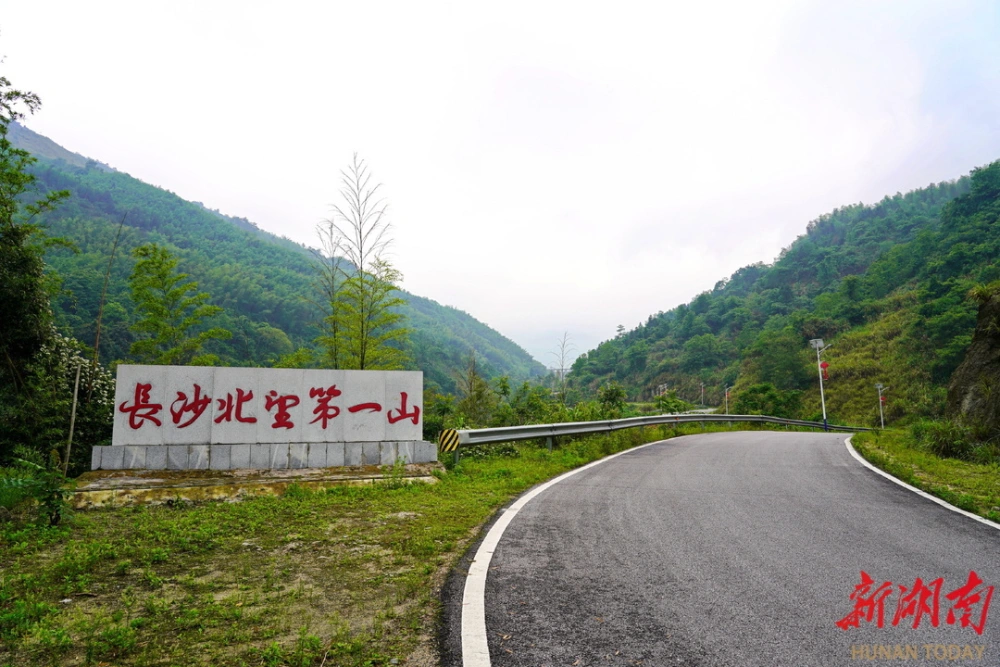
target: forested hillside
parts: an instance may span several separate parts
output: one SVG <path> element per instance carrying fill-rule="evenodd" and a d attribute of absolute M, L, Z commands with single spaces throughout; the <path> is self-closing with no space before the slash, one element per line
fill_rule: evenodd
<path fill-rule="evenodd" d="M 622 383 L 633 398 L 651 395 L 662 385 L 678 390 L 682 398 L 697 399 L 703 382 L 707 404 L 722 404 L 725 387 L 736 385 L 731 397 L 736 409 L 767 408 L 815 418 L 820 412 L 815 352 L 808 346 L 811 339 L 820 338 L 833 345 L 822 356 L 830 365 L 826 397 L 831 419 L 871 423 L 877 416 L 876 381 L 891 385 L 886 406 L 890 418 L 940 415 L 949 378 L 963 358 L 976 322 L 976 302 L 968 297 L 971 288 L 1000 278 L 1000 162 L 973 171 L 971 176 L 882 199 L 877 205 L 848 205 L 809 223 L 804 233 L 770 265 L 758 264 L 744 267 L 688 303 L 650 317 L 646 323 L 603 344 L 576 360 L 570 378 L 576 388 L 590 391 L 612 380 Z"/>
<path fill-rule="evenodd" d="M 52 300 L 59 320 L 80 340 L 93 345 L 104 277 L 121 219 L 125 221 L 111 268 L 99 352 L 104 363 L 125 359 L 136 334 L 130 330 L 134 316 L 127 280 L 135 261 L 130 254 L 135 247 L 151 241 L 167 246 L 180 260 L 179 270 L 190 275 L 224 312 L 212 322 L 234 333 L 231 339 L 213 341 L 206 347 L 228 365 L 267 365 L 301 347 L 313 345 L 320 316 L 314 285 L 316 277 L 310 250 L 263 231 L 247 219 L 230 217 L 142 182 L 94 160 L 80 156 L 23 127 L 14 125 L 10 136 L 14 144 L 32 152 L 38 160 L 31 168 L 43 190 L 70 190 L 71 197 L 41 219 L 50 235 L 71 241 L 72 247 L 54 246 L 45 255 L 62 285 Z M 544 373 L 544 367 L 513 342 L 463 312 L 404 292 L 406 325 L 412 329 L 408 345 L 413 368 L 423 369 L 428 384 L 450 393 L 456 390 L 456 376 L 465 366 L 472 349 L 478 354 L 481 371 L 488 376 L 505 375 L 521 380 Z"/>

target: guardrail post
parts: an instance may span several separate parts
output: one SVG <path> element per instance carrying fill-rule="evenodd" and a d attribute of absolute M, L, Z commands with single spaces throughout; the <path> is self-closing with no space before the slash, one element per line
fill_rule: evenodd
<path fill-rule="evenodd" d="M 453 464 L 457 466 L 460 460 L 460 449 L 456 448 L 453 455 Z"/>
<path fill-rule="evenodd" d="M 553 451 L 553 437 L 549 435 L 546 439 L 546 445 L 549 452 Z"/>

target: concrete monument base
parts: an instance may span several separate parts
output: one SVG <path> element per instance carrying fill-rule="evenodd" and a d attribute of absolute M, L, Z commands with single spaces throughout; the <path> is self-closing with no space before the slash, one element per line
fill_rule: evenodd
<path fill-rule="evenodd" d="M 91 470 L 122 470 L 133 469 L 156 470 L 275 470 L 353 466 L 394 465 L 398 460 L 405 464 L 437 462 L 437 445 L 424 441 L 390 441 L 386 442 L 361 442 L 253 444 L 165 445 L 122 445 L 93 447 Z"/>

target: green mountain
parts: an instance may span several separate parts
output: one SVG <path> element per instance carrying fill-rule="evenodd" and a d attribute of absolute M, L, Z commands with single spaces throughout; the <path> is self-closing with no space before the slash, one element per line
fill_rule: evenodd
<path fill-rule="evenodd" d="M 612 380 L 622 383 L 633 398 L 647 398 L 664 385 L 690 400 L 698 398 L 703 383 L 707 403 L 722 405 L 725 387 L 736 386 L 730 400 L 734 408 L 753 408 L 769 390 L 784 411 L 810 418 L 820 416 L 817 358 L 808 341 L 819 338 L 832 345 L 822 356 L 829 363 L 825 402 L 832 420 L 874 423 L 878 416 L 876 381 L 890 386 L 886 407 L 888 420 L 941 415 L 948 380 L 965 355 L 976 323 L 976 301 L 968 296 L 972 287 L 1000 279 L 1000 166 L 999 162 L 974 170 L 970 176 L 889 197 L 873 205 L 856 204 L 840 208 L 809 223 L 804 234 L 782 252 L 774 263 L 748 265 L 684 305 L 650 316 L 646 323 L 598 346 L 577 360 L 570 375 L 571 385 L 587 393 Z"/>
<path fill-rule="evenodd" d="M 125 220 L 110 273 L 99 351 L 104 362 L 126 359 L 134 334 L 128 329 L 133 321 L 127 278 L 134 262 L 130 250 L 148 241 L 167 245 L 180 260 L 179 269 L 190 276 L 226 312 L 212 323 L 234 332 L 231 340 L 211 342 L 207 350 L 218 354 L 227 365 L 270 365 L 281 355 L 311 344 L 318 334 L 316 323 L 319 317 L 314 286 L 313 254 L 307 248 L 262 230 L 247 219 L 228 216 L 141 181 L 97 161 L 73 153 L 23 126 L 13 125 L 10 140 L 39 159 L 32 169 L 42 189 L 69 189 L 73 196 L 41 219 L 51 235 L 70 240 L 76 249 L 55 246 L 45 256 L 62 286 L 52 302 L 58 319 L 78 339 L 93 346 L 104 278 L 121 220 Z M 474 350 L 487 377 L 506 375 L 517 381 L 544 374 L 546 369 L 515 343 L 464 312 L 403 292 L 407 304 L 402 310 L 412 334 L 408 345 L 414 368 L 423 370 L 427 384 L 449 394 L 456 391 L 456 379 Z"/>

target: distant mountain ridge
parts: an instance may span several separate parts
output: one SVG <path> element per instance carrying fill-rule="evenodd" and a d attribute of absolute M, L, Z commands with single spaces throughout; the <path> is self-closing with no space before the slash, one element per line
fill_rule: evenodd
<path fill-rule="evenodd" d="M 815 352 L 809 342 L 818 338 L 833 344 L 822 357 L 829 364 L 825 398 L 829 414 L 848 423 L 874 425 L 879 417 L 874 383 L 889 385 L 886 420 L 940 416 L 949 378 L 966 354 L 976 322 L 976 305 L 969 295 L 975 286 L 1000 280 L 1000 160 L 957 179 L 886 197 L 872 205 L 857 204 L 841 207 L 808 223 L 805 231 L 771 264 L 758 263 L 743 267 L 685 304 L 651 315 L 643 325 L 600 344 L 577 359 L 570 374 L 570 385 L 586 393 L 614 380 L 622 384 L 633 398 L 648 398 L 665 387 L 687 400 L 698 401 L 703 387 L 707 403 L 721 406 L 729 387 L 731 408 L 744 396 L 767 397 L 769 409 L 784 409 L 810 420 L 821 416 Z"/>
<path fill-rule="evenodd" d="M 166 244 L 180 257 L 180 269 L 192 277 L 226 313 L 215 321 L 235 334 L 229 342 L 215 342 L 212 351 L 232 365 L 265 365 L 301 346 L 310 346 L 318 334 L 311 250 L 261 229 L 247 219 L 230 216 L 141 181 L 97 161 L 72 152 L 25 127 L 14 124 L 10 137 L 14 144 L 31 152 L 39 160 L 32 168 L 41 186 L 49 190 L 70 189 L 72 197 L 41 219 L 52 234 L 73 241 L 79 252 L 54 247 L 45 258 L 62 280 L 63 291 L 52 300 L 57 316 L 80 340 L 93 344 L 103 278 L 119 222 L 126 217 L 119 248 L 112 268 L 101 342 L 101 358 L 107 362 L 125 358 L 133 336 L 129 330 L 131 307 L 126 281 L 132 265 L 131 249 L 148 241 Z M 466 313 L 402 291 L 408 303 L 402 310 L 412 331 L 409 348 L 415 367 L 424 370 L 427 385 L 452 394 L 473 350 L 487 376 L 508 375 L 514 382 L 545 374 L 545 368 L 517 344 Z"/>

